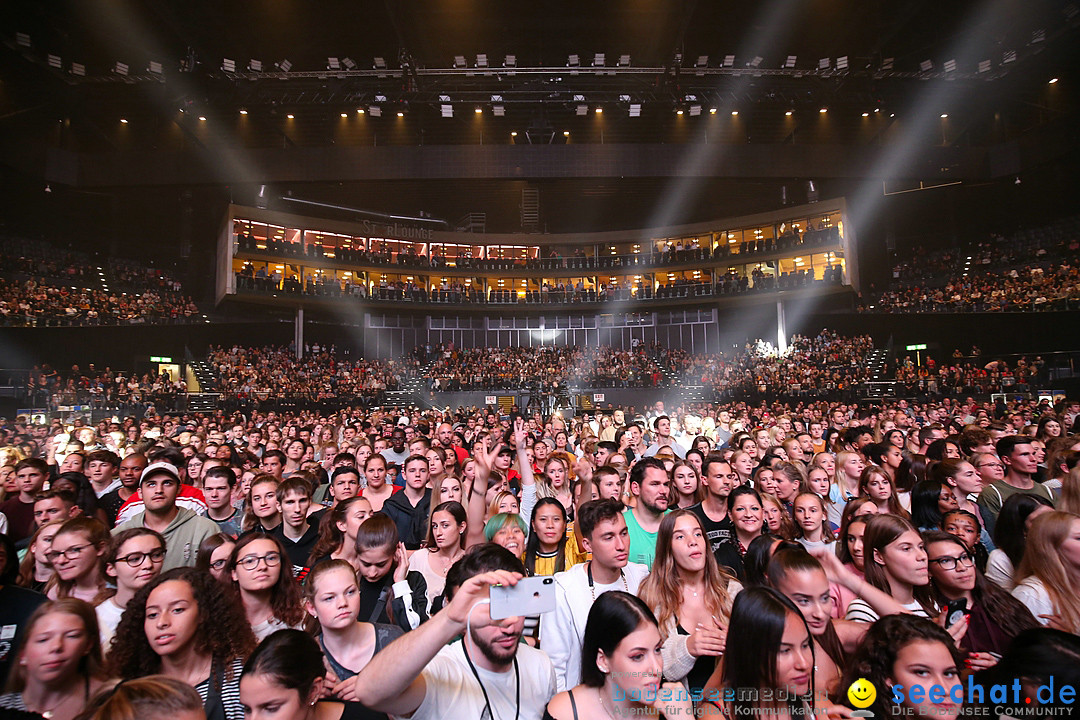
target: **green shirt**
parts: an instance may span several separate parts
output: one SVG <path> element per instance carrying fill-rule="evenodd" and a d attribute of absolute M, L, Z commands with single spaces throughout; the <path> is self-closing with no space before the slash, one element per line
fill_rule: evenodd
<path fill-rule="evenodd" d="M 629 548 L 629 562 L 644 564 L 651 570 L 656 551 L 656 544 L 658 532 L 647 532 L 639 524 L 631 508 L 627 508 L 623 514 L 627 525 L 630 543 Z"/>

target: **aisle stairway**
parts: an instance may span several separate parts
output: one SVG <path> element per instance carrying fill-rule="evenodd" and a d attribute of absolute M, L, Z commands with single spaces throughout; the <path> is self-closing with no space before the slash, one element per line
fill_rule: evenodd
<path fill-rule="evenodd" d="M 391 406 L 401 406 L 416 405 L 422 407 L 431 407 L 428 393 L 429 381 L 428 373 L 435 362 L 433 358 L 420 367 L 416 375 L 404 380 L 399 390 L 387 390 L 385 394 L 384 405 Z"/>
<path fill-rule="evenodd" d="M 188 362 L 187 374 L 189 387 L 187 412 L 208 413 L 214 413 L 220 406 L 221 394 L 215 391 L 218 386 L 216 374 L 210 364 L 204 360 L 192 360 Z"/>
<path fill-rule="evenodd" d="M 865 364 L 870 374 L 869 379 L 863 383 L 861 395 L 868 398 L 879 399 L 894 395 L 896 387 L 895 379 L 888 372 L 888 351 L 883 349 L 874 349 L 868 353 L 865 359 Z"/>

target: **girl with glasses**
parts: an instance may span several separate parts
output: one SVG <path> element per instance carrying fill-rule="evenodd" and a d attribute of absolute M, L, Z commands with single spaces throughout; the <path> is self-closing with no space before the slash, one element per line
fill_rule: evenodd
<path fill-rule="evenodd" d="M 104 557 L 106 575 L 116 584 L 116 591 L 114 595 L 100 603 L 96 608 L 102 645 L 107 650 L 124 611 L 136 592 L 160 573 L 164 564 L 166 541 L 160 534 L 148 528 L 132 528 L 121 532 L 112 538 Z"/>
<path fill-rule="evenodd" d="M 242 608 L 231 592 L 205 572 L 187 567 L 172 569 L 156 577 L 137 592 L 120 621 L 108 657 L 111 672 L 125 680 L 156 673 L 167 675 L 195 688 L 201 699 L 208 720 L 244 720 L 243 709 L 239 701 L 239 683 L 242 661 L 253 649 L 255 642 Z"/>
<path fill-rule="evenodd" d="M 9 692 L 0 696 L 0 710 L 19 710 L 55 720 L 70 720 L 80 713 L 92 696 L 107 684 L 107 675 L 102 668 L 102 654 L 94 608 L 76 597 L 45 602 L 30 616 L 8 685 Z"/>
<path fill-rule="evenodd" d="M 228 576 L 228 565 L 236 540 L 226 533 L 217 533 L 206 538 L 200 545 L 196 565 L 198 569 L 209 572 L 217 580 L 227 584 L 231 582 Z"/>
<path fill-rule="evenodd" d="M 46 557 L 56 572 L 46 587 L 46 595 L 51 599 L 76 597 L 96 606 L 111 593 L 107 585 L 104 564 L 104 556 L 110 537 L 106 526 L 95 519 L 84 517 L 76 517 L 65 522 L 53 538 L 52 546 Z"/>
<path fill-rule="evenodd" d="M 941 607 L 952 601 L 965 601 L 963 611 L 968 617 L 968 631 L 959 641 L 960 649 L 969 653 L 967 662 L 975 671 L 992 666 L 1005 651 L 1015 636 L 1025 629 L 1037 627 L 1037 623 L 1027 608 L 1001 588 L 987 581 L 977 568 L 970 548 L 956 536 L 940 531 L 932 531 L 923 534 L 927 550 L 931 581 Z"/>
<path fill-rule="evenodd" d="M 287 559 L 286 551 L 278 538 L 261 532 L 251 532 L 241 536 L 233 550 L 228 566 L 248 621 L 257 640 L 262 640 L 274 631 L 286 628 L 302 628 L 305 616 L 301 601 L 301 591 L 290 570 L 283 571 L 283 564 Z"/>

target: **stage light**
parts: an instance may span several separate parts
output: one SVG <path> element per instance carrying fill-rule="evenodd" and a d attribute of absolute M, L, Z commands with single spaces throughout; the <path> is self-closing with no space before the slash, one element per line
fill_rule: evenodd
<path fill-rule="evenodd" d="M 924 72 L 930 72 L 933 68 L 933 62 L 930 60 L 925 60 L 920 63 L 920 70 Z"/>
<path fill-rule="evenodd" d="M 618 65 L 620 67 L 629 67 L 631 63 L 630 56 L 629 54 L 624 54 L 619 56 Z"/>
<path fill-rule="evenodd" d="M 70 71 L 72 75 L 81 77 L 85 75 L 85 65 L 80 63 L 74 63 L 73 61 Z"/>
<path fill-rule="evenodd" d="M 794 69 L 796 65 L 797 57 L 796 55 L 789 55 L 786 59 L 783 67 L 786 69 Z"/>
<path fill-rule="evenodd" d="M 254 72 L 261 72 L 263 69 L 263 65 L 261 61 L 256 59 L 250 59 L 248 66 L 248 70 Z"/>
<path fill-rule="evenodd" d="M 116 74 L 123 76 L 127 76 L 129 72 L 129 66 L 126 64 L 119 61 L 115 63 L 113 70 Z"/>
<path fill-rule="evenodd" d="M 511 137 L 516 137 L 518 133 L 515 131 L 511 131 L 511 134 L 510 132 Z"/>
<path fill-rule="evenodd" d="M 476 57 L 476 67 L 481 68 L 488 68 L 488 58 L 486 54 L 478 54 Z"/>
<path fill-rule="evenodd" d="M 364 108 L 360 107 L 362 108 L 357 108 L 357 114 L 361 115 L 365 114 L 365 112 Z"/>
<path fill-rule="evenodd" d="M 120 121 L 121 124 L 128 124 L 128 120 L 125 118 L 121 118 Z"/>
<path fill-rule="evenodd" d="M 284 59 L 278 63 L 277 62 L 277 66 L 282 72 L 287 73 L 292 69 L 292 63 L 288 59 Z"/>
<path fill-rule="evenodd" d="M 842 56 L 837 58 L 836 65 L 836 69 L 841 70 L 848 69 L 848 56 Z"/>
<path fill-rule="evenodd" d="M 824 107 L 823 107 L 819 109 L 819 113 L 824 114 L 828 112 L 828 108 Z"/>
<path fill-rule="evenodd" d="M 244 116 L 248 115 L 248 111 L 245 109 L 240 109 L 239 112 L 240 115 Z"/>
<path fill-rule="evenodd" d="M 348 117 L 348 114 L 343 112 L 344 113 L 340 113 L 340 117 L 343 118 L 343 119 Z"/>
<path fill-rule="evenodd" d="M 629 108 L 629 117 L 640 117 L 641 113 L 641 107 L 642 107 L 640 103 L 632 103 Z"/>
<path fill-rule="evenodd" d="M 955 72 L 957 68 L 957 64 L 955 59 L 951 59 L 944 62 L 943 68 L 945 72 Z"/>
<path fill-rule="evenodd" d="M 374 69 L 386 69 L 386 60 L 382 57 L 377 56 L 373 58 L 373 63 Z"/>
<path fill-rule="evenodd" d="M 701 105 L 691 105 L 689 109 L 689 114 L 692 116 L 700 116 L 702 109 Z"/>
<path fill-rule="evenodd" d="M 198 118 L 200 121 L 204 122 L 206 121 L 206 117 L 204 116 L 199 116 L 199 118 Z"/>
<path fill-rule="evenodd" d="M 862 115 L 862 117 L 869 117 L 869 113 L 867 112 L 863 112 Z"/>
<path fill-rule="evenodd" d="M 606 61 L 605 58 L 605 53 L 594 53 L 593 67 L 603 67 Z"/>
<path fill-rule="evenodd" d="M 578 67 L 580 64 L 580 60 L 579 55 L 575 54 L 568 55 L 567 67 Z"/>
<path fill-rule="evenodd" d="M 680 116 L 681 116 L 684 114 L 684 110 L 680 108 L 676 110 L 676 114 Z"/>
<path fill-rule="evenodd" d="M 599 107 L 595 108 L 595 113 L 598 114 L 598 115 L 603 113 L 603 109 L 602 107 Z"/>
<path fill-rule="evenodd" d="M 725 56 L 722 63 L 723 67 L 732 67 L 735 61 L 735 55 L 731 54 Z"/>
<path fill-rule="evenodd" d="M 717 113 L 718 109 L 714 107 L 713 107 L 709 109 L 709 113 L 714 115 Z"/>
<path fill-rule="evenodd" d="M 341 68 L 340 62 L 339 58 L 335 57 L 327 57 L 327 70 L 340 70 Z"/>
<path fill-rule="evenodd" d="M 482 114 L 483 111 L 481 107 L 476 107 L 473 111 L 477 114 Z"/>
<path fill-rule="evenodd" d="M 703 68 L 708 66 L 709 56 L 707 55 L 702 55 L 697 58 L 695 63 L 695 67 Z"/>
<path fill-rule="evenodd" d="M 789 117 L 793 115 L 793 111 L 789 110 L 785 112 L 785 116 L 787 116 Z"/>
<path fill-rule="evenodd" d="M 467 66 L 466 60 L 463 55 L 454 55 L 454 68 L 463 68 Z"/>
<path fill-rule="evenodd" d="M 588 106 L 584 104 L 578 104 L 575 111 L 577 116 L 585 116 L 588 111 Z"/>
<path fill-rule="evenodd" d="M 939 118 L 946 119 L 949 117 L 947 113 L 942 113 Z"/>
<path fill-rule="evenodd" d="M 221 69 L 225 72 L 232 73 L 236 71 L 236 65 L 235 61 L 231 59 L 225 58 L 222 62 Z"/>
<path fill-rule="evenodd" d="M 829 69 L 831 60 L 828 58 L 819 58 L 818 69 L 823 70 Z"/>
<path fill-rule="evenodd" d="M 397 113 L 397 117 L 399 118 L 403 118 L 405 114 L 403 111 L 398 111 Z"/>
<path fill-rule="evenodd" d="M 737 110 L 733 110 L 732 112 L 731 110 L 731 114 L 733 117 L 739 115 L 739 111 Z"/>
<path fill-rule="evenodd" d="M 1059 79 L 1055 77 L 1049 80 L 1048 84 L 1056 84 L 1059 80 Z"/>
<path fill-rule="evenodd" d="M 342 65 L 348 70 L 355 70 L 357 66 L 355 61 L 348 57 L 344 57 L 341 61 Z"/>
<path fill-rule="evenodd" d="M 505 56 L 504 67 L 512 68 L 516 67 L 516 55 L 509 54 Z"/>
<path fill-rule="evenodd" d="M 163 67 L 161 63 L 154 61 L 150 61 L 148 65 L 148 71 L 152 74 L 159 75 L 163 75 Z"/>
<path fill-rule="evenodd" d="M 373 117 L 381 117 L 382 112 L 381 107 L 374 105 L 368 107 L 368 113 Z"/>
<path fill-rule="evenodd" d="M 441 104 L 440 109 L 441 117 L 446 118 L 453 118 L 453 109 L 452 105 L 448 104 Z"/>
<path fill-rule="evenodd" d="M 563 134 L 565 137 L 569 137 L 570 135 L 570 131 L 564 131 Z"/>
<path fill-rule="evenodd" d="M 62 60 L 59 56 L 48 54 L 47 57 L 47 64 L 51 67 L 55 69 L 62 69 Z"/>
<path fill-rule="evenodd" d="M 291 120 L 294 119 L 294 115 L 292 114 L 287 114 L 286 117 Z"/>
<path fill-rule="evenodd" d="M 505 106 L 501 105 L 493 105 L 492 110 L 493 116 L 498 117 L 505 117 Z"/>

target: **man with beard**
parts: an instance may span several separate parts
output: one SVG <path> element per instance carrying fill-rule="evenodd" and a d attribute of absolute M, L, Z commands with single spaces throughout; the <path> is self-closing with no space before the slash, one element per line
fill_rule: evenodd
<path fill-rule="evenodd" d="M 552 664 L 545 653 L 520 642 L 525 620 L 520 616 L 492 620 L 486 602 L 491 585 L 514 585 L 525 574 L 521 561 L 499 545 L 483 544 L 473 548 L 451 567 L 446 579 L 447 605 L 430 620 L 391 643 L 379 653 L 379 663 L 370 663 L 356 678 L 355 697 L 364 707 L 396 717 L 406 716 L 416 720 L 469 718 L 539 720 L 548 701 L 555 693 L 555 676 Z"/>
<path fill-rule="evenodd" d="M 661 459 L 647 456 L 636 463 L 630 473 L 629 480 L 630 493 L 637 499 L 634 507 L 628 508 L 623 512 L 629 533 L 629 561 L 646 565 L 650 569 L 655 556 L 657 535 L 660 523 L 668 509 L 670 486 L 670 478 Z"/>

